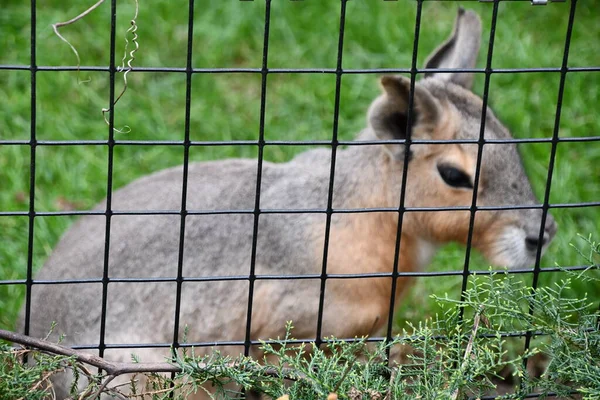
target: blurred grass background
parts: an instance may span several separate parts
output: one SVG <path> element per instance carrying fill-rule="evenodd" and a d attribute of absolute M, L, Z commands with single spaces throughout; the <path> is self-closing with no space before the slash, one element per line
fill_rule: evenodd
<path fill-rule="evenodd" d="M 80 77 L 91 81 L 79 84 L 77 72 L 40 71 L 37 75 L 36 132 L 38 140 L 107 140 L 108 130 L 100 111 L 107 106 L 109 78 L 104 72 L 80 72 Z M 343 60 L 344 69 L 410 68 L 415 26 L 416 1 L 348 1 Z M 264 1 L 196 1 L 194 17 L 193 67 L 261 68 L 264 22 Z M 272 68 L 336 68 L 339 27 L 340 1 L 272 1 L 268 66 Z M 259 132 L 260 74 L 224 73 L 192 76 L 191 140 L 256 140 Z M 570 1 L 535 8 L 524 2 L 500 2 L 493 58 L 493 68 L 561 67 Z M 274 74 L 268 75 L 265 138 L 269 140 L 328 140 L 333 128 L 335 75 L 334 74 Z M 91 208 L 106 195 L 107 155 L 106 146 L 82 145 L 36 147 L 35 210 L 42 211 Z M 116 108 L 115 127 L 131 126 L 131 133 L 115 135 L 120 140 L 182 140 L 184 136 L 185 101 L 185 73 L 129 73 L 129 89 Z M 491 76 L 490 105 L 517 138 L 545 138 L 553 136 L 560 73 L 504 73 Z M 188 5 L 184 2 L 142 0 L 137 21 L 140 46 L 134 67 L 186 67 Z M 600 142 L 559 143 L 552 183 L 551 204 L 600 201 Z M 560 137 L 599 136 L 600 72 L 568 73 L 560 123 Z M 29 140 L 31 130 L 30 72 L 0 69 L 0 140 Z M 48 0 L 37 8 L 36 44 L 37 64 L 47 66 L 74 66 L 77 62 L 69 47 L 55 36 L 50 25 L 76 16 L 94 1 Z M 419 63 L 450 33 L 458 5 L 478 11 L 485 23 L 479 67 L 485 66 L 492 10 L 490 2 L 424 2 L 418 55 Z M 581 261 L 569 243 L 579 244 L 577 233 L 597 235 L 600 207 L 560 208 L 553 211 L 560 232 L 542 261 L 542 267 L 581 265 Z M 124 145 L 115 147 L 113 184 L 116 189 L 147 173 L 183 162 L 183 147 Z M 0 145 L 0 212 L 29 210 L 29 145 Z M 84 67 L 109 65 L 110 7 L 108 2 L 82 20 L 60 30 L 78 50 Z M 0 17 L 0 65 L 30 65 L 30 6 L 19 0 L 4 0 Z M 350 140 L 364 126 L 367 107 L 379 91 L 375 74 L 343 75 L 339 122 L 339 139 Z M 570 67 L 600 67 L 600 7 L 595 0 L 579 0 L 568 62 Z M 28 217 L 0 216 L 0 282 L 26 278 L 28 231 Z M 399 308 L 398 323 L 421 320 L 440 311 L 428 294 L 459 296 L 461 277 L 420 278 Z M 34 269 L 38 270 L 74 217 L 35 217 L 33 259 Z M 543 198 L 551 144 L 520 145 L 526 168 L 539 198 Z M 25 290 L 22 284 L 0 284 L 0 328 L 13 328 Z M 236 157 L 256 157 L 255 146 L 192 147 L 189 155 L 193 161 Z M 463 270 L 465 248 L 450 245 L 438 254 L 430 270 Z M 125 34 L 134 11 L 134 0 L 118 1 L 117 59 L 122 55 Z M 303 146 L 269 146 L 264 150 L 267 161 L 284 162 L 307 147 Z M 599 288 L 583 282 L 572 288 L 575 293 L 589 292 L 595 301 L 600 300 Z M 540 283 L 546 285 L 562 277 L 563 273 L 543 273 Z M 470 261 L 471 269 L 488 269 L 485 260 L 477 255 Z M 476 77 L 475 93 L 483 93 L 483 74 Z M 117 76 L 117 94 L 122 86 L 122 75 Z"/>

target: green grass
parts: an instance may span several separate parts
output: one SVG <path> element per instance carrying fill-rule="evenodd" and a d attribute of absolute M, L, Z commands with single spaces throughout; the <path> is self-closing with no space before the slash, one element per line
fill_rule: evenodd
<path fill-rule="evenodd" d="M 107 106 L 109 87 L 108 73 L 82 72 L 79 78 L 92 80 L 78 85 L 76 72 L 38 72 L 37 77 L 36 135 L 38 140 L 105 140 L 109 132 L 99 110 Z M 264 1 L 245 2 L 212 0 L 195 2 L 193 67 L 257 68 L 261 67 L 264 20 Z M 348 1 L 343 64 L 346 69 L 410 67 L 416 9 L 415 2 Z M 272 8 L 268 66 L 272 68 L 336 68 L 340 3 L 274 0 Z M 191 140 L 246 140 L 258 137 L 261 81 L 258 74 L 196 74 L 192 80 Z M 561 66 L 570 3 L 552 3 L 544 7 L 531 7 L 528 2 L 504 2 L 500 4 L 493 59 L 493 68 L 556 67 Z M 268 77 L 265 137 L 270 140 L 326 140 L 332 136 L 335 82 L 334 74 L 272 75 Z M 106 195 L 107 149 L 103 146 L 38 146 L 36 152 L 35 211 L 54 211 L 72 207 L 89 209 Z M 128 91 L 116 107 L 116 127 L 130 126 L 133 131 L 116 137 L 129 140 L 183 140 L 185 116 L 185 74 L 175 73 L 130 73 Z M 490 104 L 517 138 L 553 136 L 559 80 L 559 73 L 493 74 L 490 89 Z M 187 38 L 187 6 L 156 0 L 141 1 L 138 20 L 140 49 L 133 64 L 137 66 L 185 67 Z M 559 143 L 550 199 L 553 204 L 600 201 L 600 142 Z M 597 110 L 600 103 L 600 73 L 596 72 L 568 73 L 560 123 L 560 137 L 594 136 L 600 132 Z M 30 136 L 30 72 L 0 69 L 0 140 L 27 140 Z M 77 62 L 70 49 L 53 34 L 50 24 L 72 18 L 93 2 L 47 0 L 37 11 L 37 65 L 72 66 Z M 29 183 L 30 147 L 25 145 L 0 145 L 0 211 L 29 210 Z M 119 187 L 150 172 L 182 163 L 184 149 L 170 146 L 119 146 L 115 147 L 114 186 Z M 543 266 L 582 264 L 568 244 L 577 241 L 577 234 L 599 233 L 600 207 L 566 208 L 553 211 L 561 230 L 542 262 Z M 83 20 L 61 30 L 80 52 L 82 65 L 107 65 L 109 61 L 110 7 L 106 3 Z M 379 91 L 375 74 L 343 75 L 339 124 L 340 139 L 349 140 L 364 126 L 366 108 Z M 30 64 L 30 9 L 22 1 L 8 0 L 0 14 L 0 35 L 3 39 L 0 64 Z M 24 279 L 26 272 L 29 228 L 27 218 L 2 216 L 0 220 L 0 280 Z M 568 66 L 600 66 L 600 26 L 594 1 L 579 0 Z M 426 294 L 459 296 L 461 277 L 442 279 L 419 279 L 400 309 L 398 319 L 415 321 L 439 311 Z M 457 4 L 425 2 L 419 44 L 419 65 L 451 30 Z M 74 218 L 69 217 L 35 217 L 33 265 L 37 271 Z M 545 193 L 550 144 L 521 145 L 524 161 L 538 197 Z M 0 327 L 13 328 L 24 293 L 24 285 L 0 285 Z M 191 160 L 257 156 L 254 146 L 192 148 Z M 451 245 L 438 255 L 430 270 L 455 270 L 463 268 L 465 250 Z M 466 1 L 463 6 L 477 10 L 485 23 L 480 68 L 485 65 L 492 5 Z M 133 1 L 119 1 L 117 57 L 122 54 L 124 35 L 133 11 Z M 301 146 L 268 146 L 265 151 L 266 159 L 282 163 L 306 148 Z M 591 284 L 580 283 L 572 290 L 592 292 L 597 302 L 600 296 Z M 487 263 L 477 254 L 470 263 L 473 269 L 487 269 Z M 544 274 L 540 282 L 545 285 L 562 277 L 561 273 Z M 482 74 L 476 78 L 475 92 L 482 94 L 484 80 Z"/>

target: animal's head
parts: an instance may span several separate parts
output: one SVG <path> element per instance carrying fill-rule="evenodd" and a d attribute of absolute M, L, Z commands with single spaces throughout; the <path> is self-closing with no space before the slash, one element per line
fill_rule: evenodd
<path fill-rule="evenodd" d="M 418 141 L 410 146 L 405 207 L 436 207 L 471 206 L 479 147 L 478 143 L 443 143 L 447 140 L 465 139 L 475 141 L 480 138 L 483 101 L 470 91 L 474 74 L 462 72 L 433 72 L 425 75 L 425 79 L 415 83 L 410 131 L 410 139 Z M 539 245 L 544 251 L 556 232 L 556 224 L 550 214 L 546 217 L 542 243 L 539 242 L 542 219 L 542 209 L 514 209 L 476 211 L 472 245 L 481 251 L 493 264 L 512 267 L 522 267 L 534 263 Z M 483 147 L 476 206 L 530 206 L 538 203 L 524 170 L 516 145 L 512 143 L 485 143 Z M 406 139 L 411 80 L 400 76 L 384 76 L 381 80 L 383 94 L 372 103 L 368 114 L 369 132 L 381 140 Z M 475 13 L 460 9 L 452 35 L 427 59 L 426 68 L 462 69 L 474 69 L 480 45 L 481 21 Z M 436 211 L 432 212 L 408 212 L 404 218 L 403 230 L 430 242 L 443 243 L 454 241 L 466 243 L 471 211 Z M 400 186 L 405 154 L 405 144 L 387 144 L 385 150 L 391 164 L 390 185 Z M 488 108 L 485 114 L 484 140 L 511 139 L 511 135 Z M 417 143 L 421 140 L 434 140 L 442 143 Z"/>

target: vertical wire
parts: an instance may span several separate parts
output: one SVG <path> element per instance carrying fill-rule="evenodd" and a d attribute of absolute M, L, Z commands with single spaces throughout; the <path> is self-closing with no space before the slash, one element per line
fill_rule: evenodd
<path fill-rule="evenodd" d="M 410 77 L 410 85 L 407 114 L 406 134 L 403 165 L 401 189 L 398 210 L 398 220 L 396 236 L 395 251 L 392 278 L 390 301 L 386 338 L 388 342 L 392 339 L 393 320 L 395 308 L 397 282 L 399 274 L 398 270 L 399 266 L 403 220 L 405 213 L 405 202 L 407 183 L 408 169 L 410 158 L 411 134 L 412 132 L 411 128 L 414 108 L 414 95 L 417 72 L 417 61 L 423 0 L 418 0 L 415 21 L 415 26 L 413 48 Z M 386 349 L 388 358 L 389 358 L 390 347 Z"/>
<path fill-rule="evenodd" d="M 338 125 L 340 105 L 341 85 L 343 71 L 342 67 L 343 55 L 343 45 L 345 24 L 346 6 L 347 0 L 341 0 L 339 37 L 338 38 L 338 48 L 336 70 L 336 81 L 334 105 L 334 115 L 331 144 L 332 149 L 331 158 L 330 175 L 326 213 L 326 220 L 324 238 L 324 247 L 322 265 L 322 269 L 320 277 L 320 283 L 319 306 L 318 310 L 315 343 L 319 347 L 322 343 L 322 327 L 327 275 L 327 264 L 332 212 L 333 195 L 336 159 L 338 143 Z"/>
<path fill-rule="evenodd" d="M 26 283 L 25 315 L 24 334 L 28 335 L 30 330 L 31 308 L 31 296 L 33 277 L 33 260 L 34 238 L 35 212 L 35 196 L 36 152 L 37 141 L 36 134 L 36 116 L 37 104 L 36 97 L 37 93 L 36 88 L 37 67 L 36 54 L 36 0 L 31 0 L 31 25 L 30 38 L 31 42 L 30 65 L 30 74 L 31 84 L 30 89 L 31 93 L 30 108 L 30 138 L 29 142 L 30 148 L 29 210 L 28 213 L 28 247 L 27 260 Z"/>
<path fill-rule="evenodd" d="M 483 150 L 485 142 L 485 129 L 487 114 L 489 91 L 492 69 L 493 52 L 499 4 L 499 0 L 494 0 L 493 6 L 488 49 L 485 71 L 485 75 L 484 90 L 482 98 L 482 109 L 479 138 L 477 143 L 478 147 L 474 180 L 472 202 L 469 210 L 470 214 L 469 227 L 466 246 L 465 260 L 462 277 L 460 300 L 464 302 L 468 279 L 470 274 L 469 267 L 475 219 L 477 210 L 477 196 L 480 178 Z M 462 321 L 464 313 L 464 308 L 460 308 L 459 320 Z"/>
<path fill-rule="evenodd" d="M 532 285 L 533 291 L 532 296 L 536 294 L 539 279 L 542 243 L 549 206 L 549 200 L 553 173 L 559 137 L 561 114 L 565 83 L 568 70 L 568 61 L 571 38 L 575 16 L 577 0 L 571 0 L 571 5 L 568 24 L 566 34 L 563 58 L 560 74 L 560 80 L 558 92 L 553 134 L 551 144 L 551 149 L 546 186 L 542 208 L 542 217 L 538 241 L 539 244 L 537 249 L 535 267 L 534 266 Z M 524 351 L 529 350 L 533 332 L 527 331 L 526 333 Z M 534 308 L 533 297 L 529 305 L 529 314 L 533 316 Z M 524 360 L 524 367 L 526 367 L 528 361 L 526 357 Z"/>
<path fill-rule="evenodd" d="M 248 280 L 249 280 L 248 301 L 245 338 L 244 343 L 244 354 L 248 357 L 251 344 L 251 328 L 253 304 L 254 285 L 256 278 L 255 271 L 259 221 L 260 211 L 260 198 L 263 160 L 265 143 L 264 134 L 266 103 L 268 68 L 268 55 L 269 33 L 270 22 L 271 0 L 265 0 L 265 19 L 263 43 L 263 53 L 261 71 L 261 89 L 260 112 L 258 147 L 257 176 L 255 200 L 255 204 L 253 212 L 254 217 L 252 246 L 251 255 L 251 262 Z"/>
<path fill-rule="evenodd" d="M 108 149 L 107 192 L 105 218 L 106 216 L 105 235 L 105 242 L 103 266 L 101 312 L 100 328 L 98 349 L 100 357 L 103 357 L 106 346 L 105 342 L 106 324 L 107 299 L 109 279 L 109 264 L 110 234 L 112 210 L 113 163 L 115 142 L 114 137 L 114 110 L 115 88 L 115 77 L 116 73 L 115 60 L 116 30 L 116 0 L 111 0 L 110 40 L 109 84 L 109 105 L 110 110 L 108 118 L 108 139 L 107 143 Z"/>
<path fill-rule="evenodd" d="M 480 128 L 477 144 L 478 148 L 477 152 L 475 174 L 474 179 L 472 200 L 469 211 L 470 212 L 469 225 L 465 254 L 465 260 L 462 275 L 460 298 L 461 303 L 465 300 L 465 294 L 470 273 L 469 267 L 475 219 L 477 210 L 477 196 L 480 178 L 483 150 L 485 142 L 485 130 L 487 114 L 489 92 L 492 70 L 492 64 L 495 35 L 499 4 L 499 0 L 494 0 L 493 5 L 487 56 L 485 70 L 484 92 L 482 98 L 482 106 Z M 465 307 L 461 307 L 459 311 L 458 322 L 462 325 Z"/>
<path fill-rule="evenodd" d="M 174 315 L 173 339 L 172 344 L 173 349 L 179 348 L 179 333 L 181 302 L 181 296 L 183 280 L 183 266 L 185 242 L 185 231 L 187 212 L 187 198 L 190 144 L 190 125 L 191 113 L 192 79 L 193 67 L 192 63 L 194 15 L 194 0 L 189 0 L 188 19 L 188 33 L 187 50 L 186 73 L 186 94 L 185 105 L 184 140 L 183 147 L 184 153 L 181 201 L 180 220 L 180 228 L 177 271 L 176 286 L 176 301 Z M 173 372 L 172 379 L 176 375 Z"/>

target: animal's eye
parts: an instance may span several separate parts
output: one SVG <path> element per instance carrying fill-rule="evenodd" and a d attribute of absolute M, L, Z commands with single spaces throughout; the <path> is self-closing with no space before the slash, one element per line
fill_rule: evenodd
<path fill-rule="evenodd" d="M 445 182 L 447 184 L 453 187 L 460 188 L 474 188 L 468 175 L 462 171 L 454 167 L 447 165 L 441 164 L 437 166 L 439 174 Z"/>

